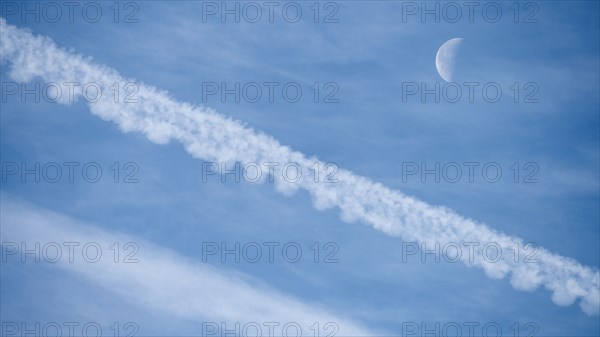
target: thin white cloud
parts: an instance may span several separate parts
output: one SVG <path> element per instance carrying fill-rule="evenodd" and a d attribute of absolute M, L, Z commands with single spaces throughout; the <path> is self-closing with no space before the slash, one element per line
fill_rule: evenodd
<path fill-rule="evenodd" d="M 55 266 L 80 276 L 125 298 L 136 304 L 166 312 L 191 321 L 220 324 L 224 322 L 231 329 L 237 321 L 241 328 L 248 326 L 248 330 L 253 322 L 259 325 L 266 335 L 269 323 L 280 324 L 272 330 L 277 333 L 286 324 L 299 326 L 304 335 L 311 336 L 315 333 L 310 329 L 316 322 L 322 330 L 327 323 L 333 323 L 339 330 L 337 335 L 348 336 L 366 336 L 381 335 L 319 307 L 280 293 L 241 273 L 225 272 L 208 265 L 190 259 L 135 237 L 105 231 L 72 218 L 16 200 L 6 195 L 1 195 L 2 210 L 0 217 L 2 223 L 1 232 L 3 243 L 25 243 L 30 255 L 37 241 L 40 245 L 39 253 L 40 259 L 52 260 L 56 258 Z M 125 257 L 134 252 L 133 248 L 124 250 L 125 244 L 131 242 L 140 249 L 126 260 L 136 259 L 138 263 L 123 263 Z M 87 261 L 84 257 L 82 246 L 92 243 L 103 252 L 94 263 L 97 255 L 95 247 L 87 250 Z M 118 262 L 114 262 L 115 257 L 114 242 L 120 244 Z M 56 250 L 50 243 L 55 243 L 61 247 L 62 256 L 57 258 Z M 3 259 L 20 259 L 20 254 L 4 256 Z M 203 334 L 202 324 L 198 324 L 197 335 Z M 72 254 L 65 244 L 73 246 Z M 295 335 L 295 329 L 290 327 L 290 334 Z M 330 326 L 329 332 L 333 331 L 334 326 Z M 33 257 L 29 255 L 28 260 L 32 261 Z"/>
<path fill-rule="evenodd" d="M 509 276 L 514 289 L 531 291 L 542 285 L 552 293 L 552 300 L 558 305 L 570 305 L 579 298 L 582 310 L 588 314 L 598 314 L 600 310 L 600 273 L 598 269 L 581 265 L 575 260 L 557 255 L 540 248 L 535 257 L 539 263 L 514 262 L 513 247 L 517 244 L 523 247 L 523 239 L 501 233 L 483 224 L 459 215 L 445 207 L 433 206 L 348 171 L 340 170 L 336 176 L 339 182 L 333 184 L 315 183 L 312 176 L 305 175 L 296 183 L 287 183 L 277 169 L 274 176 L 277 189 L 286 194 L 301 188 L 310 192 L 316 209 L 339 208 L 343 220 L 364 222 L 389 235 L 409 241 L 420 241 L 432 246 L 437 242 L 477 242 L 482 244 L 474 252 L 474 257 L 463 254 L 462 261 L 469 266 L 481 267 L 490 278 L 501 278 Z M 301 165 L 303 172 L 309 172 L 317 159 L 292 150 L 269 136 L 254 130 L 240 122 L 217 113 L 212 109 L 194 106 L 176 101 L 165 92 L 151 86 L 139 83 L 138 103 L 115 103 L 113 95 L 105 95 L 97 102 L 88 104 L 92 113 L 107 121 L 113 121 L 124 132 L 138 131 L 144 134 L 152 141 L 161 144 L 174 140 L 181 142 L 189 153 L 196 158 L 220 162 L 264 163 L 271 162 L 285 163 L 294 162 Z M 59 48 L 48 38 L 32 35 L 29 31 L 7 24 L 3 18 L 0 24 L 1 32 L 0 59 L 11 64 L 10 75 L 13 80 L 26 82 L 38 77 L 47 82 L 65 83 L 64 82 L 96 83 L 107 89 L 116 82 L 122 84 L 128 81 L 112 69 L 96 64 L 91 60 Z M 491 262 L 484 257 L 481 247 L 490 242 L 497 243 L 504 250 L 499 261 Z M 81 96 L 80 90 L 75 94 Z"/>

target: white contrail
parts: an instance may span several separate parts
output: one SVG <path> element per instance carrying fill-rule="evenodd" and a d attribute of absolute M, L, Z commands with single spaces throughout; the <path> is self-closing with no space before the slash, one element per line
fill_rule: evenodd
<path fill-rule="evenodd" d="M 240 333 L 236 335 L 254 335 L 254 331 L 262 331 L 259 336 L 278 336 L 295 335 L 297 330 L 303 336 L 314 336 L 318 325 L 319 335 L 336 330 L 340 336 L 381 336 L 383 332 L 368 329 L 317 306 L 302 302 L 295 298 L 277 292 L 242 273 L 221 271 L 207 264 L 202 264 L 138 238 L 116 233 L 110 233 L 72 218 L 19 201 L 0 193 L 2 208 L 0 216 L 2 223 L 3 259 L 21 261 L 18 251 L 24 242 L 30 256 L 36 242 L 42 247 L 47 247 L 49 243 L 56 245 L 48 249 L 39 248 L 35 256 L 41 260 L 54 259 L 48 265 L 66 270 L 120 295 L 136 304 L 173 314 L 185 320 L 201 322 L 193 335 L 221 336 L 226 333 L 220 331 L 223 323 L 231 330 L 239 323 L 240 331 L 248 330 L 250 334 Z M 129 242 L 139 249 L 128 249 L 126 253 L 135 253 L 130 258 L 129 262 L 135 259 L 136 263 L 123 263 L 123 255 L 115 261 L 114 253 L 110 249 L 116 242 L 122 247 Z M 96 247 L 84 254 L 82 247 L 92 244 Z M 269 323 L 278 324 L 272 327 L 273 333 L 269 334 Z M 66 243 L 71 245 L 71 253 Z M 212 330 L 216 324 L 218 331 Z M 10 249 L 5 247 L 12 244 Z"/>
<path fill-rule="evenodd" d="M 506 235 L 473 220 L 460 216 L 450 209 L 431 205 L 345 170 L 340 170 L 336 176 L 338 183 L 315 183 L 312 176 L 303 175 L 298 183 L 288 183 L 277 170 L 274 176 L 277 189 L 285 194 L 301 188 L 310 192 L 316 209 L 339 208 L 344 221 L 361 221 L 391 236 L 400 236 L 405 240 L 422 242 L 432 246 L 437 242 L 442 244 L 451 242 L 462 243 L 474 242 L 481 243 L 472 255 L 461 257 L 465 264 L 482 268 L 489 277 L 501 278 L 509 274 L 512 287 L 521 290 L 533 290 L 542 285 L 552 292 L 552 300 L 558 305 L 569 305 L 579 298 L 582 310 L 588 314 L 598 314 L 600 310 L 600 273 L 598 269 L 584 266 L 572 259 L 553 254 L 544 249 L 539 249 L 536 255 L 537 263 L 514 262 L 514 244 L 525 245 L 521 238 Z M 174 139 L 182 143 L 192 156 L 212 161 L 232 163 L 237 161 L 243 163 L 298 163 L 304 172 L 309 172 L 318 158 L 310 158 L 281 144 L 270 136 L 257 132 L 240 122 L 217 113 L 213 110 L 175 101 L 165 92 L 151 86 L 139 84 L 138 103 L 115 103 L 113 96 L 105 95 L 95 103 L 88 103 L 92 113 L 105 120 L 114 122 L 125 132 L 136 131 L 144 133 L 150 140 L 162 144 Z M 3 18 L 0 23 L 1 32 L 0 59 L 12 63 L 10 74 L 12 80 L 26 82 L 38 77 L 47 82 L 63 83 L 67 82 L 96 83 L 105 89 L 116 83 L 128 82 L 114 70 L 94 63 L 90 60 L 57 47 L 49 38 L 32 35 L 29 31 L 7 24 Z M 486 259 L 481 248 L 484 243 L 496 243 L 502 247 L 501 259 L 495 263 Z M 69 102 L 64 94 L 64 103 Z M 75 95 L 82 94 L 80 89 Z"/>

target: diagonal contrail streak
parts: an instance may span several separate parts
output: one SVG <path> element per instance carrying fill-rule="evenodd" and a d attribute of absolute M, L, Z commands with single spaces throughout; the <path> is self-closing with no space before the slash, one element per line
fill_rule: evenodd
<path fill-rule="evenodd" d="M 337 175 L 338 184 L 315 183 L 311 176 L 303 175 L 296 184 L 281 179 L 282 174 L 274 174 L 276 188 L 285 194 L 301 188 L 310 192 L 316 209 L 339 208 L 343 220 L 363 222 L 391 236 L 428 244 L 456 242 L 461 243 L 495 243 L 503 249 L 500 261 L 492 262 L 485 258 L 480 244 L 469 257 L 460 258 L 466 265 L 482 268 L 490 278 L 502 278 L 508 275 L 513 288 L 530 291 L 542 286 L 552 292 L 552 300 L 558 305 L 569 305 L 578 299 L 583 312 L 596 316 L 600 310 L 600 273 L 597 268 L 584 266 L 572 259 L 554 254 L 540 247 L 536 254 L 537 264 L 514 261 L 512 250 L 515 244 L 525 245 L 522 239 L 501 233 L 483 224 L 462 216 L 445 207 L 433 206 L 348 171 L 340 169 Z M 304 172 L 308 172 L 318 160 L 284 146 L 273 138 L 212 110 L 176 101 L 165 92 L 149 85 L 139 84 L 138 103 L 115 102 L 113 96 L 105 95 L 96 102 L 88 104 L 92 113 L 107 121 L 112 121 L 124 132 L 138 131 L 145 134 L 151 141 L 162 144 L 172 140 L 180 141 L 192 156 L 207 160 L 231 163 L 298 163 Z M 27 30 L 10 25 L 0 17 L 0 61 L 11 63 L 10 76 L 13 80 L 26 82 L 38 77 L 47 82 L 63 83 L 67 82 L 96 83 L 106 89 L 114 84 L 132 81 L 122 77 L 113 69 L 96 64 L 91 60 L 58 47 L 47 37 L 35 36 Z M 76 97 L 83 95 L 80 90 L 75 92 Z M 62 103 L 69 103 L 65 94 Z"/>

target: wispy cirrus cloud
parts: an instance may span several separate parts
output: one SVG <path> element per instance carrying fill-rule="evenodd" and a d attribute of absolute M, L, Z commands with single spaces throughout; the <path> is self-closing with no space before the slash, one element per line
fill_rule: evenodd
<path fill-rule="evenodd" d="M 598 314 L 600 307 L 600 272 L 595 268 L 584 266 L 574 260 L 540 249 L 536 256 L 538 263 L 528 264 L 513 260 L 511 250 L 515 243 L 524 244 L 523 239 L 501 233 L 486 225 L 460 215 L 445 207 L 433 206 L 348 171 L 340 170 L 337 175 L 339 182 L 334 184 L 315 183 L 310 176 L 305 175 L 295 184 L 281 179 L 280 167 L 275 169 L 274 176 L 277 189 L 287 195 L 301 188 L 309 192 L 317 209 L 339 208 L 343 220 L 351 222 L 359 221 L 391 236 L 432 244 L 436 242 L 495 242 L 505 251 L 500 260 L 492 262 L 486 260 L 480 245 L 474 252 L 474 256 L 463 256 L 462 260 L 466 265 L 482 268 L 492 279 L 508 276 L 513 287 L 519 290 L 533 290 L 542 286 L 552 292 L 552 300 L 558 305 L 569 305 L 579 299 L 582 310 L 589 314 Z M 222 162 L 262 163 L 273 162 L 283 163 L 296 162 L 307 172 L 318 160 L 284 146 L 270 136 L 256 131 L 239 121 L 231 119 L 210 109 L 177 102 L 166 93 L 150 85 L 140 84 L 136 103 L 114 102 L 113 97 L 105 96 L 96 102 L 88 104 L 92 113 L 107 121 L 113 121 L 124 132 L 141 132 L 154 142 L 163 144 L 175 139 L 182 144 L 193 157 Z M 7 24 L 3 18 L 0 23 L 2 42 L 0 59 L 11 64 L 10 76 L 17 81 L 29 81 L 38 76 L 48 82 L 63 83 L 67 82 L 96 83 L 103 88 L 133 80 L 124 78 L 112 69 L 96 64 L 91 60 L 57 47 L 50 39 L 32 35 L 29 31 Z M 74 95 L 81 97 L 80 88 Z"/>
<path fill-rule="evenodd" d="M 2 194 L 1 233 L 4 243 L 25 243 L 27 247 L 33 247 L 36 242 L 43 246 L 50 242 L 62 247 L 64 243 L 79 244 L 71 255 L 63 254 L 54 265 L 119 295 L 137 305 L 167 312 L 183 319 L 212 325 L 217 324 L 219 330 L 224 322 L 229 329 L 237 323 L 241 326 L 256 324 L 265 331 L 270 323 L 277 323 L 280 329 L 287 324 L 299 327 L 303 335 L 313 335 L 314 324 L 318 323 L 321 330 L 326 324 L 332 325 L 329 330 L 338 329 L 337 334 L 345 336 L 372 336 L 381 334 L 314 304 L 306 303 L 281 293 L 244 274 L 221 270 L 185 257 L 151 243 L 129 235 L 108 232 L 97 227 L 83 223 L 68 216 L 37 207 Z M 124 263 L 121 256 L 118 263 L 114 261 L 114 252 L 105 248 L 112 247 L 116 244 L 134 243 L 138 248 L 130 259 L 133 263 Z M 101 248 L 105 255 L 95 261 L 98 251 L 90 250 L 95 262 L 81 258 L 80 250 L 82 246 L 90 243 Z M 4 259 L 15 258 L 14 249 L 3 248 Z M 204 326 L 199 323 L 196 335 L 203 335 L 212 330 L 200 331 Z"/>

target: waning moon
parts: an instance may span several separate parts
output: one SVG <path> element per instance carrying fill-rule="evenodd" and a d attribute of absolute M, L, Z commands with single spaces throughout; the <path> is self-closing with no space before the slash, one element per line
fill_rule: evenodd
<path fill-rule="evenodd" d="M 455 60 L 458 50 L 463 40 L 462 38 L 453 38 L 444 43 L 438 50 L 436 56 L 436 68 L 439 74 L 446 82 L 450 82 L 453 80 Z"/>

